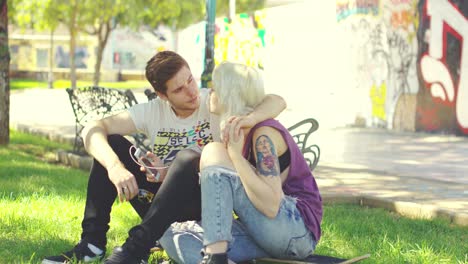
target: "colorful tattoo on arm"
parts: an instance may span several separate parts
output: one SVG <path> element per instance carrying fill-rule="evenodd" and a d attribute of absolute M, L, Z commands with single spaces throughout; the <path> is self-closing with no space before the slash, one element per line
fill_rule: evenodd
<path fill-rule="evenodd" d="M 272 141 L 267 135 L 262 135 L 257 138 L 255 146 L 256 148 L 256 155 L 257 157 L 256 162 L 256 166 L 259 173 L 264 176 L 280 176 L 279 169 L 279 163 L 275 148 Z"/>

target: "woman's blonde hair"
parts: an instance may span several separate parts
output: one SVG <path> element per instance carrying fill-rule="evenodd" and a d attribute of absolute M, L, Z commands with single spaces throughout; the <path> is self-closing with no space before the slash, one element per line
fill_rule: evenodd
<path fill-rule="evenodd" d="M 232 115 L 242 115 L 251 112 L 257 104 L 261 102 L 265 96 L 264 85 L 262 74 L 259 69 L 238 63 L 224 61 L 215 67 L 213 74 L 212 83 L 218 99 L 218 104 L 222 105 L 223 112 L 221 115 L 221 121 Z"/>

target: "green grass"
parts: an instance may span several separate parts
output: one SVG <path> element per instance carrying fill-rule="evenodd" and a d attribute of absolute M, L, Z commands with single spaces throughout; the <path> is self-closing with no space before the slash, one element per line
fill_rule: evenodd
<path fill-rule="evenodd" d="M 17 90 L 35 88 L 42 88 L 47 89 L 48 86 L 47 81 L 40 81 L 29 79 L 10 79 L 10 90 Z M 110 88 L 128 89 L 143 88 L 149 88 L 150 84 L 145 80 L 138 81 L 134 81 L 112 82 L 100 82 L 99 86 Z M 54 83 L 54 89 L 62 89 L 71 87 L 71 82 L 68 80 L 55 80 Z M 92 81 L 77 81 L 77 87 L 87 86 L 92 86 Z"/>
<path fill-rule="evenodd" d="M 0 147 L 0 263 L 39 263 L 44 256 L 69 250 L 79 239 L 81 222 L 85 201 L 85 192 L 87 184 L 87 172 L 52 163 L 56 148 L 71 149 L 69 145 L 52 142 L 42 138 L 11 131 L 11 144 L 7 147 Z M 108 234 L 109 242 L 109 250 L 123 242 L 130 227 L 139 223 L 139 218 L 128 203 L 116 203 L 113 209 L 111 228 Z"/>
<path fill-rule="evenodd" d="M 453 226 L 446 220 L 439 219 L 433 220 L 421 220 L 409 219 L 387 211 L 383 209 L 360 207 L 356 205 L 334 205 L 325 207 L 323 226 L 323 236 L 315 253 L 350 258 L 368 253 L 372 254 L 370 259 L 361 263 L 468 263 L 468 228 Z"/>
<path fill-rule="evenodd" d="M 11 131 L 11 144 L 7 147 L 0 147 L 0 263 L 38 263 L 44 256 L 68 250 L 79 240 L 81 219 L 83 214 L 88 173 L 53 163 L 54 152 L 57 148 L 70 149 L 70 146 L 51 142 L 42 138 Z M 348 258 L 371 253 L 371 258 L 360 263 L 468 263 L 468 227 L 453 226 L 447 221 L 441 219 L 431 220 L 417 220 L 405 218 L 381 209 L 372 209 L 349 205 L 332 205 L 324 207 L 323 235 L 315 253 Z M 111 226 L 108 236 L 108 253 L 114 247 L 121 244 L 125 239 L 129 228 L 139 222 L 139 218 L 128 203 L 116 203 L 113 208 Z"/>

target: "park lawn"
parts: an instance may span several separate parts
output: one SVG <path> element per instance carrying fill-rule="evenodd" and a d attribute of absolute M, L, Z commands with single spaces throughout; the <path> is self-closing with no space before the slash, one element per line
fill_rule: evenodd
<path fill-rule="evenodd" d="M 10 79 L 10 90 L 18 90 L 34 88 L 42 88 L 47 89 L 48 86 L 47 81 L 41 81 L 29 79 Z M 110 88 L 129 89 L 150 88 L 150 84 L 145 80 L 135 80 L 133 81 L 111 82 L 100 82 L 99 86 Z M 71 87 L 71 82 L 68 80 L 55 80 L 54 83 L 54 89 L 62 89 Z M 77 81 L 77 87 L 92 86 L 92 81 Z"/>
<path fill-rule="evenodd" d="M 12 131 L 10 146 L 0 148 L 0 263 L 39 263 L 43 256 L 58 253 L 69 249 L 79 240 L 81 220 L 83 213 L 87 180 L 87 172 L 53 163 L 55 149 L 70 149 L 70 146 L 52 142 L 38 137 Z M 353 205 L 330 205 L 324 207 L 323 235 L 315 253 L 347 258 L 370 253 L 371 258 L 360 263 L 468 263 L 468 228 L 451 225 L 448 221 L 440 219 L 432 220 L 417 220 L 405 218 L 381 209 L 365 208 Z M 128 229 L 139 222 L 139 218 L 128 203 L 115 203 L 112 213 L 111 229 L 108 234 L 108 253 L 125 240 Z M 159 254 L 151 258 L 163 257 Z"/>

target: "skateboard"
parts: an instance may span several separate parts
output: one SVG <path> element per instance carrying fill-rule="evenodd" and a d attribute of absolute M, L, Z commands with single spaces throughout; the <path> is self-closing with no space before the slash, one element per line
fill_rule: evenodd
<path fill-rule="evenodd" d="M 360 256 L 349 259 L 345 259 L 321 255 L 313 255 L 304 260 L 285 260 L 269 258 L 263 258 L 254 260 L 251 262 L 256 264 L 265 263 L 271 263 L 294 264 L 346 264 L 355 263 L 370 257 L 370 254 L 367 254 Z"/>
<path fill-rule="evenodd" d="M 264 264 L 268 263 L 279 264 L 347 264 L 356 263 L 362 260 L 369 258 L 371 254 L 367 254 L 360 256 L 349 259 L 338 258 L 329 256 L 321 255 L 313 255 L 303 260 L 286 260 L 270 258 L 264 258 L 256 259 L 244 262 L 244 264 Z M 160 246 L 158 241 L 157 245 L 150 250 L 152 253 L 154 252 L 163 250 L 161 246 Z"/>

